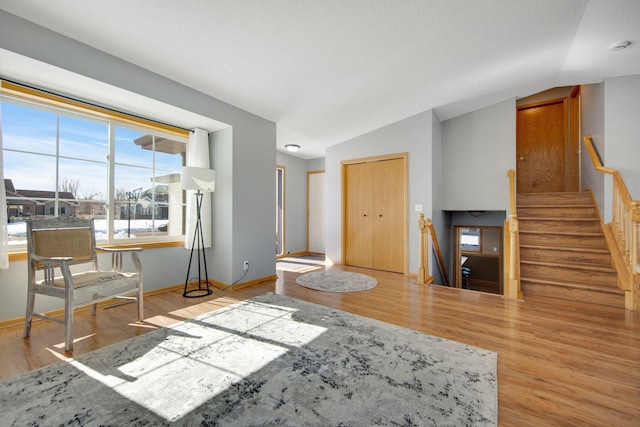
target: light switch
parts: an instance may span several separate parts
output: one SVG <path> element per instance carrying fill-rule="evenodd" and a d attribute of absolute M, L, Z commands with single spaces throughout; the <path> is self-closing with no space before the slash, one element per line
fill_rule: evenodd
<path fill-rule="evenodd" d="M 415 212 L 423 212 L 423 205 L 421 204 L 415 204 Z"/>

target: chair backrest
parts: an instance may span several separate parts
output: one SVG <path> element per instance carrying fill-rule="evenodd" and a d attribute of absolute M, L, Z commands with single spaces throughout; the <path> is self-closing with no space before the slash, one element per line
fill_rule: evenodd
<path fill-rule="evenodd" d="M 29 261 L 33 261 L 33 255 L 52 257 L 73 257 L 74 259 L 70 264 L 93 262 L 97 270 L 97 258 L 95 244 L 94 224 L 92 219 L 84 219 L 73 217 L 56 217 L 44 219 L 33 219 L 27 220 L 27 241 Z M 42 268 L 42 263 L 35 262 L 36 269 Z"/>

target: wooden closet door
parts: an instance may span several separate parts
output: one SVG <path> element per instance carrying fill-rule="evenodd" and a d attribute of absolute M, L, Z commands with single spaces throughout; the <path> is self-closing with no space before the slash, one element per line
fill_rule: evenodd
<path fill-rule="evenodd" d="M 404 163 L 402 159 L 393 159 L 369 163 L 372 169 L 373 205 L 374 222 L 372 240 L 373 269 L 404 273 L 404 214 L 405 209 L 404 196 Z"/>
<path fill-rule="evenodd" d="M 372 255 L 372 235 L 373 231 L 372 190 L 372 169 L 369 163 L 357 163 L 346 166 L 344 175 L 345 183 L 345 264 L 368 268 L 373 268 Z"/>

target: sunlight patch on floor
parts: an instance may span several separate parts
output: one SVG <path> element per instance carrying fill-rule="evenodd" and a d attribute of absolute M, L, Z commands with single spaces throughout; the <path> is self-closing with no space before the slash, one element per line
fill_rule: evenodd
<path fill-rule="evenodd" d="M 144 353 L 129 362 L 118 367 L 104 369 L 100 366 L 90 366 L 71 359 L 68 363 L 125 397 L 150 410 L 168 421 L 176 421 L 200 405 L 226 390 L 233 384 L 253 374 L 293 348 L 307 344 L 325 332 L 325 328 L 293 320 L 295 309 L 253 302 L 245 302 L 232 307 L 227 307 L 168 327 L 168 333 L 157 342 L 153 342 L 155 335 L 145 335 L 139 339 L 147 339 L 149 348 L 143 348 Z M 164 389 L 172 393 L 157 393 Z M 144 347 L 147 342 L 142 341 Z"/>

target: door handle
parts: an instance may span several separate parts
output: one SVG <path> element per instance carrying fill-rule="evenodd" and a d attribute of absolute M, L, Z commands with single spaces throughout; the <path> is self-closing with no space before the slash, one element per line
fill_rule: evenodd
<path fill-rule="evenodd" d="M 525 160 L 528 158 L 524 157 L 520 157 L 519 160 L 522 160 L 520 161 Z"/>

